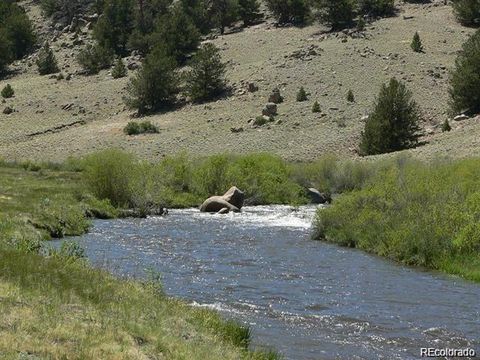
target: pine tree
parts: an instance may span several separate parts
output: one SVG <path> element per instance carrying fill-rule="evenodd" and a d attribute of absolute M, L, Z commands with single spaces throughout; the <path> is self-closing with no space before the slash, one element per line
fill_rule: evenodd
<path fill-rule="evenodd" d="M 239 8 L 237 0 L 211 0 L 211 6 L 210 11 L 212 20 L 214 25 L 219 29 L 221 34 L 224 34 L 225 28 L 229 26 L 238 19 L 238 14 Z"/>
<path fill-rule="evenodd" d="M 351 26 L 355 15 L 356 0 L 316 0 L 316 4 L 320 11 L 320 16 L 321 20 L 328 24 L 332 26 L 332 30 L 340 30 Z"/>
<path fill-rule="evenodd" d="M 260 17 L 259 10 L 259 4 L 257 0 L 238 0 L 238 13 L 240 18 L 244 23 L 245 27 L 250 25 Z"/>
<path fill-rule="evenodd" d="M 13 97 L 15 92 L 10 84 L 8 84 L 2 89 L 1 94 L 1 96 L 4 98 L 9 98 Z"/>
<path fill-rule="evenodd" d="M 315 101 L 312 107 L 312 112 L 315 113 L 319 113 L 321 112 L 321 108 L 319 103 L 317 102 L 319 101 Z"/>
<path fill-rule="evenodd" d="M 346 98 L 348 102 L 354 102 L 355 100 L 355 98 L 352 90 L 349 90 L 347 94 Z"/>
<path fill-rule="evenodd" d="M 453 6 L 455 14 L 460 23 L 467 26 L 480 26 L 479 18 L 480 20 L 480 1 L 476 0 L 453 0 Z"/>
<path fill-rule="evenodd" d="M 0 74 L 2 74 L 13 59 L 13 55 L 11 51 L 11 44 L 7 34 L 1 27 L 0 30 Z"/>
<path fill-rule="evenodd" d="M 461 51 L 457 57 L 455 64 L 455 68 L 450 77 L 450 91 L 452 112 L 456 114 L 466 112 L 474 114 L 480 113 L 480 28 L 476 33 L 467 40 L 463 46 Z"/>
<path fill-rule="evenodd" d="M 207 43 L 202 46 L 192 60 L 191 69 L 186 76 L 186 92 L 194 102 L 202 102 L 214 98 L 226 90 L 225 70 L 225 64 L 221 61 L 221 57 L 218 48 L 214 45 L 210 43 Z"/>
<path fill-rule="evenodd" d="M 412 50 L 415 52 L 423 52 L 423 46 L 419 35 L 418 32 L 415 32 L 411 45 Z"/>
<path fill-rule="evenodd" d="M 178 87 L 179 83 L 176 71 L 176 63 L 175 59 L 168 55 L 166 51 L 161 47 L 157 47 L 146 57 L 141 69 L 130 82 L 127 88 L 128 95 L 124 100 L 128 107 L 138 110 L 139 114 L 144 114 L 150 112 L 157 111 L 171 106 L 178 91 Z"/>
<path fill-rule="evenodd" d="M 361 138 L 360 150 L 363 155 L 371 155 L 385 153 L 402 150 L 416 146 L 418 143 L 420 128 L 419 124 L 420 116 L 420 112 L 416 102 L 412 99 L 412 95 L 405 85 L 392 77 L 388 85 L 383 85 L 375 104 L 373 110 L 365 124 L 365 128 Z"/>
<path fill-rule="evenodd" d="M 45 43 L 44 47 L 40 51 L 36 62 L 38 69 L 40 75 L 46 75 L 59 72 L 59 70 L 57 61 L 53 52 L 48 43 Z"/>
<path fill-rule="evenodd" d="M 302 102 L 307 100 L 307 94 L 305 90 L 302 85 L 298 91 L 296 97 L 297 102 Z"/>
<path fill-rule="evenodd" d="M 448 132 L 452 130 L 448 120 L 447 118 L 442 125 L 442 132 Z"/>
<path fill-rule="evenodd" d="M 267 6 L 271 12 L 272 12 L 279 24 L 283 24 L 290 23 L 298 25 L 301 25 L 305 23 L 311 11 L 310 2 L 306 0 L 266 0 Z"/>
<path fill-rule="evenodd" d="M 112 77 L 115 79 L 121 78 L 126 76 L 127 74 L 127 70 L 121 57 L 118 57 L 112 70 Z"/>

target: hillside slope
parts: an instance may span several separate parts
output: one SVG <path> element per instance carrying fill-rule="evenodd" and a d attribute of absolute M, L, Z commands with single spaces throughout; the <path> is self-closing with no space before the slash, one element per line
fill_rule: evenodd
<path fill-rule="evenodd" d="M 479 149 L 480 118 L 451 124 L 455 131 L 442 135 L 440 127 L 447 116 L 448 90 L 448 72 L 454 64 L 455 55 L 472 30 L 461 26 L 455 20 L 451 7 L 438 0 L 428 4 L 398 4 L 398 16 L 373 22 L 362 34 L 329 33 L 318 24 L 300 28 L 292 27 L 276 28 L 271 20 L 249 28 L 217 37 L 212 41 L 221 49 L 224 60 L 228 62 L 228 78 L 235 92 L 231 97 L 201 105 L 186 105 L 174 111 L 147 117 L 160 128 L 160 133 L 133 137 L 124 135 L 122 129 L 131 119 L 132 112 L 126 109 L 122 100 L 128 79 L 113 79 L 107 70 L 94 77 L 79 75 L 75 57 L 84 44 L 92 40 L 88 32 L 78 35 L 51 30 L 36 4 L 29 0 L 22 2 L 45 40 L 50 40 L 61 65 L 63 74 L 72 76 L 68 81 L 39 76 L 34 65 L 35 55 L 14 64 L 11 77 L 0 82 L 0 88 L 10 82 L 17 94 L 0 106 L 2 111 L 6 105 L 16 110 L 8 116 L 0 112 L 0 154 L 7 159 L 61 160 L 70 155 L 79 155 L 112 146 L 130 150 L 145 158 L 154 159 L 170 153 L 185 151 L 201 155 L 228 151 L 239 153 L 266 151 L 278 154 L 289 160 L 311 160 L 325 153 L 335 153 L 344 156 L 355 156 L 363 123 L 361 119 L 369 110 L 381 84 L 393 76 L 405 81 L 423 110 L 427 145 L 412 151 L 422 157 L 430 157 L 439 154 L 458 156 L 477 154 Z M 260 114 L 272 89 L 278 85 L 286 101 L 279 105 L 279 114 L 270 126 L 254 128 L 247 121 Z M 425 47 L 425 53 L 415 53 L 409 48 L 414 31 L 419 32 Z M 310 94 L 307 102 L 296 102 L 295 95 L 301 85 Z M 315 114 L 310 111 L 314 100 L 319 100 L 323 113 Z M 258 85 L 259 91 L 250 94 L 245 88 L 250 81 Z M 348 104 L 346 94 L 351 88 L 357 101 Z M 243 128 L 243 132 L 233 133 L 230 128 Z M 139 60 L 131 57 L 125 60 L 131 63 Z"/>

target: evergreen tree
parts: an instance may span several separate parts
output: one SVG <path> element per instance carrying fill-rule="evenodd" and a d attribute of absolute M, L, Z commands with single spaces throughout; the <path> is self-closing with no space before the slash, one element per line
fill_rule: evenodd
<path fill-rule="evenodd" d="M 455 64 L 455 68 L 450 77 L 450 85 L 451 107 L 454 113 L 459 113 L 468 112 L 474 114 L 480 113 L 480 28 L 476 33 L 469 38 L 462 47 L 462 50 L 457 57 Z"/>
<path fill-rule="evenodd" d="M 208 43 L 203 45 L 194 57 L 191 64 L 191 69 L 187 74 L 186 79 L 187 83 L 186 88 L 186 92 L 194 102 L 202 102 L 214 98 L 226 90 L 225 70 L 225 64 L 221 62 L 221 57 L 218 49 L 215 45 Z"/>
<path fill-rule="evenodd" d="M 2 74 L 13 59 L 13 55 L 11 51 L 11 44 L 9 39 L 5 31 L 1 28 L 0 29 L 0 74 Z"/>
<path fill-rule="evenodd" d="M 140 114 L 157 111 L 171 106 L 178 91 L 178 76 L 176 72 L 176 62 L 174 58 L 168 55 L 164 48 L 158 46 L 146 57 L 141 69 L 130 82 L 127 89 L 128 95 L 125 99 L 126 105 L 133 109 L 137 109 Z"/>
<path fill-rule="evenodd" d="M 10 84 L 8 84 L 2 89 L 1 94 L 1 96 L 4 98 L 9 98 L 13 97 L 15 92 Z"/>
<path fill-rule="evenodd" d="M 348 102 L 354 102 L 355 100 L 355 98 L 352 90 L 349 90 L 347 94 L 346 98 Z"/>
<path fill-rule="evenodd" d="M 340 30 L 349 27 L 353 24 L 353 20 L 355 15 L 356 0 L 317 0 L 317 5 L 320 11 L 320 16 L 321 20 L 328 24 L 332 26 L 332 30 Z"/>
<path fill-rule="evenodd" d="M 101 47 L 110 50 L 119 55 L 125 55 L 126 53 L 128 40 L 134 29 L 134 0 L 106 0 L 105 2 L 102 16 L 97 23 L 94 29 L 94 36 L 100 46 Z"/>
<path fill-rule="evenodd" d="M 238 4 L 239 6 L 238 11 L 240 19 L 243 21 L 245 26 L 249 26 L 250 25 L 260 17 L 259 10 L 259 4 L 257 0 L 238 0 Z"/>
<path fill-rule="evenodd" d="M 423 46 L 419 35 L 418 32 L 415 32 L 411 45 L 412 50 L 416 52 L 423 52 Z"/>
<path fill-rule="evenodd" d="M 97 74 L 100 70 L 105 69 L 111 66 L 113 58 L 112 53 L 108 50 L 98 45 L 89 45 L 81 51 L 77 56 L 77 60 L 81 66 L 88 75 Z"/>
<path fill-rule="evenodd" d="M 453 6 L 455 14 L 457 18 L 463 25 L 470 26 L 480 26 L 480 0 L 453 0 Z"/>
<path fill-rule="evenodd" d="M 406 89 L 405 85 L 392 77 L 388 85 L 383 85 L 373 110 L 365 124 L 365 128 L 361 139 L 360 150 L 363 155 L 371 155 L 385 153 L 402 150 L 416 146 L 418 142 L 420 128 L 419 126 L 420 114 L 418 106 L 412 98 L 411 92 Z"/>
<path fill-rule="evenodd" d="M 212 20 L 214 25 L 220 30 L 221 34 L 224 34 L 225 28 L 229 26 L 238 19 L 238 14 L 239 8 L 237 0 L 211 0 L 211 6 L 210 11 Z"/>
<path fill-rule="evenodd" d="M 321 112 L 321 108 L 319 103 L 317 102 L 319 101 L 315 101 L 312 107 L 312 112 L 315 113 L 319 113 Z"/>
<path fill-rule="evenodd" d="M 162 43 L 166 51 L 177 60 L 178 63 L 184 63 L 188 55 L 196 50 L 200 41 L 200 33 L 189 16 L 186 14 L 180 6 L 174 6 L 169 14 L 160 19 L 158 29 L 152 36 L 152 43 Z"/>
<path fill-rule="evenodd" d="M 121 78 L 126 76 L 127 74 L 127 70 L 121 57 L 118 57 L 112 70 L 112 77 L 115 79 Z"/>
<path fill-rule="evenodd" d="M 306 0 L 266 0 L 267 6 L 273 14 L 277 20 L 279 24 L 285 24 L 290 23 L 294 24 L 301 25 L 305 23 L 310 13 L 310 3 Z"/>
<path fill-rule="evenodd" d="M 448 119 L 445 119 L 444 123 L 442 125 L 442 132 L 448 132 L 452 130 L 450 125 Z"/>
<path fill-rule="evenodd" d="M 45 43 L 44 47 L 40 51 L 36 62 L 38 69 L 40 75 L 46 75 L 58 72 L 59 70 L 57 61 L 53 52 L 48 43 Z"/>
<path fill-rule="evenodd" d="M 180 0 L 180 3 L 183 10 L 192 20 L 199 31 L 203 34 L 207 34 L 211 30 L 213 23 L 209 13 L 210 7 L 209 0 Z"/>
<path fill-rule="evenodd" d="M 394 0 L 359 0 L 359 7 L 360 13 L 370 16 L 392 16 L 395 12 Z"/>
<path fill-rule="evenodd" d="M 296 97 L 297 102 L 302 102 L 307 100 L 307 94 L 305 90 L 302 85 L 298 91 Z"/>

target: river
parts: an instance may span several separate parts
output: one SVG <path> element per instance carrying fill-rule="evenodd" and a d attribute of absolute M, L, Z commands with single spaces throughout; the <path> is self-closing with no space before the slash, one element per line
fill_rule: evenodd
<path fill-rule="evenodd" d="M 302 207 L 295 210 L 286 206 L 245 207 L 241 214 L 218 215 L 202 214 L 195 210 L 171 210 L 168 216 L 143 219 L 101 220 L 95 221 L 91 232 L 75 239 L 84 248 L 91 263 L 121 276 L 144 278 L 149 271 L 160 272 L 166 294 L 185 299 L 193 305 L 211 308 L 252 327 L 254 347 L 271 347 L 283 354 L 285 359 L 299 360 L 336 359 L 419 359 L 421 347 L 460 348 L 470 347 L 480 351 L 480 286 L 454 277 L 405 267 L 354 249 L 341 248 L 330 244 L 311 240 L 311 224 L 316 208 Z"/>

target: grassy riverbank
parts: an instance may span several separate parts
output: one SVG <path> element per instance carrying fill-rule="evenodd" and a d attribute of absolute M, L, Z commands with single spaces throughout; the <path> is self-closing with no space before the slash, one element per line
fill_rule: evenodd
<path fill-rule="evenodd" d="M 99 201 L 89 195 L 83 184 L 83 174 L 76 172 L 47 170 L 48 166 L 25 166 L 26 170 L 20 167 L 2 164 L 0 171 L 0 358 L 5 359 L 32 358 L 113 359 L 276 359 L 273 353 L 253 353 L 246 350 L 250 337 L 249 330 L 234 323 L 222 320 L 218 314 L 204 309 L 193 308 L 163 295 L 159 283 L 153 280 L 143 283 L 119 280 L 104 272 L 93 269 L 76 257 L 81 251 L 74 247 L 54 252 L 40 248 L 42 240 L 51 236 L 82 234 L 89 226 L 88 215 L 95 214 L 114 216 L 116 210 L 106 201 Z"/>
<path fill-rule="evenodd" d="M 480 159 L 471 159 L 456 161 L 438 161 L 428 164 L 403 158 L 397 158 L 389 163 L 368 165 L 375 168 L 370 178 L 360 189 L 345 193 L 336 199 L 331 207 L 319 211 L 315 223 L 315 238 L 329 241 L 344 246 L 356 247 L 409 265 L 421 266 L 461 276 L 468 279 L 480 282 Z"/>

